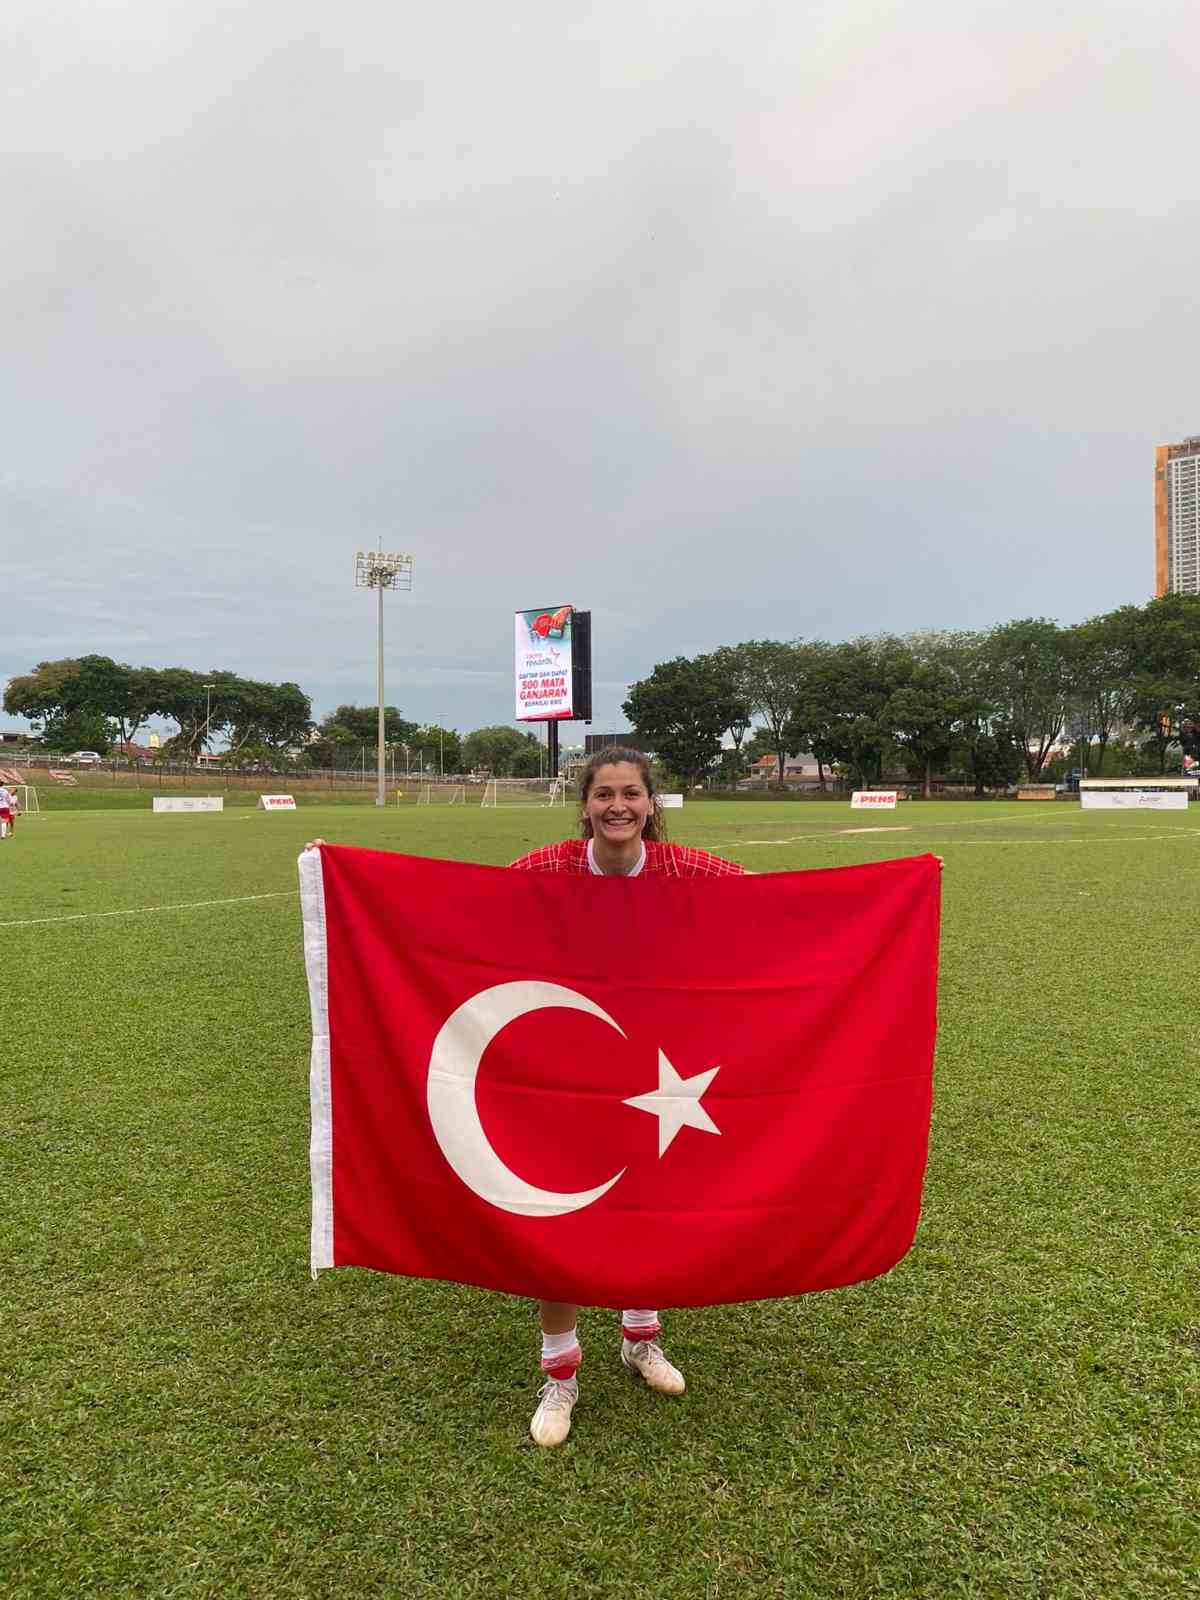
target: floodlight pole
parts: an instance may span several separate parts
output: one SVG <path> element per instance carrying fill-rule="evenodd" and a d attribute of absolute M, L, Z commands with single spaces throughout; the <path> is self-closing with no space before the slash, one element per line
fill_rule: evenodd
<path fill-rule="evenodd" d="M 378 551 L 357 551 L 356 556 L 356 586 L 376 589 L 378 606 L 377 645 L 378 707 L 377 738 L 377 783 L 376 806 L 382 807 L 386 805 L 385 762 L 384 614 L 383 609 L 383 591 L 388 588 L 412 591 L 412 555 Z"/>
<path fill-rule="evenodd" d="M 386 804 L 385 789 L 385 697 L 384 674 L 384 623 L 383 600 L 384 587 L 381 582 L 377 586 L 378 634 L 377 657 L 378 687 L 377 704 L 377 783 L 376 806 L 381 807 Z"/>
<path fill-rule="evenodd" d="M 210 733 L 211 709 L 211 692 L 213 685 L 207 682 L 204 686 L 206 690 L 206 716 L 203 740 L 204 747 L 207 752 Z"/>

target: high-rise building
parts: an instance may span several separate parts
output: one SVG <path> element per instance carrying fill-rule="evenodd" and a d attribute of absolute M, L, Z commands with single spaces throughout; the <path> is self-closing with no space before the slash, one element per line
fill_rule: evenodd
<path fill-rule="evenodd" d="M 1176 444 L 1161 445 L 1156 448 L 1155 485 L 1155 592 L 1158 597 L 1169 592 L 1200 594 L 1200 436 L 1192 436 Z"/>

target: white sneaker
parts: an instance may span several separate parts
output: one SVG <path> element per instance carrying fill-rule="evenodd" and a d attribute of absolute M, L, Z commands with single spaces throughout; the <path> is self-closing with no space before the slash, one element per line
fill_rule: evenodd
<path fill-rule="evenodd" d="M 621 1360 L 626 1367 L 638 1373 L 652 1390 L 669 1395 L 682 1395 L 686 1387 L 684 1378 L 680 1371 L 667 1360 L 657 1342 L 649 1341 L 632 1342 L 622 1338 Z"/>
<path fill-rule="evenodd" d="M 530 1434 L 536 1444 L 545 1447 L 557 1446 L 564 1442 L 570 1432 L 572 1411 L 578 1399 L 578 1380 L 574 1378 L 566 1380 L 548 1378 L 539 1393 L 540 1403 L 530 1423 Z"/>

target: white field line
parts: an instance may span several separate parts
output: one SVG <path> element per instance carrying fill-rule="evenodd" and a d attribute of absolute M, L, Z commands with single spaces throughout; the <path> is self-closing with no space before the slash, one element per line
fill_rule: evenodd
<path fill-rule="evenodd" d="M 897 825 L 891 826 L 876 826 L 853 828 L 837 830 L 839 834 L 870 834 L 904 832 L 912 831 L 911 826 Z"/>
<path fill-rule="evenodd" d="M 10 928 L 139 915 L 180 910 L 206 908 L 253 902 L 282 897 L 295 897 L 299 890 L 288 890 L 224 899 L 172 904 L 112 911 L 71 914 L 60 916 L 25 919 L 0 922 L 0 928 Z"/>
<path fill-rule="evenodd" d="M 1073 825 L 1072 820 L 1065 817 L 1056 818 L 1041 812 L 1029 817 L 1019 813 L 1015 815 L 986 817 L 936 822 L 915 822 L 893 828 L 861 829 L 830 826 L 818 832 L 773 839 L 742 840 L 734 844 L 721 841 L 704 847 L 714 851 L 730 851 L 747 845 L 756 846 L 782 845 L 817 839 L 834 839 L 849 834 L 891 831 L 915 831 L 923 835 L 928 832 L 937 833 L 945 829 L 967 826 L 1001 825 L 1005 823 L 1048 822 L 1055 820 L 1067 825 Z M 786 826 L 786 823 L 772 823 L 768 821 L 759 826 Z"/>
<path fill-rule="evenodd" d="M 1191 827 L 1185 830 L 1140 835 L 1111 833 L 1106 835 L 1057 835 L 1051 838 L 1007 839 L 988 838 L 979 840 L 959 839 L 956 843 L 961 846 L 980 845 L 991 847 L 1003 845 L 1051 845 L 1061 842 L 1069 843 L 1120 844 L 1127 840 L 1136 841 L 1169 839 L 1176 840 L 1200 836 L 1200 828 Z M 705 847 L 728 854 L 750 846 L 782 846 L 815 839 L 824 839 L 836 842 L 847 834 L 861 830 L 842 830 L 838 833 L 827 832 L 775 840 L 749 840 L 736 843 L 722 842 Z"/>
<path fill-rule="evenodd" d="M 1031 814 L 1027 811 L 975 818 L 971 817 L 952 820 L 925 821 L 915 820 L 904 826 L 912 829 L 923 830 L 928 827 L 937 828 L 970 827 L 1017 822 L 1025 823 L 1058 821 L 1067 824 L 1073 821 L 1071 817 L 1063 813 L 1056 814 L 1048 808 L 1041 811 L 1034 810 Z M 755 819 L 757 826 L 763 827 L 795 825 L 787 822 Z M 842 832 L 849 831 L 831 823 L 825 832 Z M 919 819 L 921 812 L 898 812 L 897 815 L 907 814 Z"/>
<path fill-rule="evenodd" d="M 1066 835 L 1048 839 L 1000 839 L 960 840 L 959 845 L 998 845 L 1002 844 L 1043 845 L 1074 842 L 1116 844 L 1131 840 L 1135 841 L 1152 840 L 1177 840 L 1200 836 L 1200 828 L 1192 827 L 1185 830 L 1147 834 Z"/>

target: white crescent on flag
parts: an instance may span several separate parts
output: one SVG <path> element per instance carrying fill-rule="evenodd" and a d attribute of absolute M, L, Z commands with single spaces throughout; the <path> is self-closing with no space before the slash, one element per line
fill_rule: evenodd
<path fill-rule="evenodd" d="M 571 989 L 546 982 L 520 981 L 497 985 L 481 991 L 459 1006 L 442 1026 L 433 1045 L 427 1079 L 427 1104 L 435 1138 L 454 1172 L 478 1196 L 498 1208 L 521 1215 L 556 1216 L 583 1209 L 603 1196 L 624 1175 L 624 1167 L 604 1183 L 582 1192 L 561 1192 L 537 1188 L 512 1171 L 492 1147 L 480 1120 L 474 1091 L 481 1058 L 496 1035 L 511 1022 L 533 1011 L 551 1007 L 574 1009 L 598 1018 L 625 1037 L 617 1023 L 598 1005 Z"/>
<path fill-rule="evenodd" d="M 499 1158 L 480 1121 L 475 1093 L 478 1070 L 487 1047 L 506 1025 L 529 1012 L 554 1007 L 578 1010 L 602 1020 L 625 1038 L 623 1030 L 602 1008 L 575 990 L 547 982 L 521 981 L 491 986 L 460 1005 L 439 1031 L 432 1050 L 427 1079 L 427 1105 L 436 1140 L 455 1173 L 477 1196 L 504 1210 L 523 1215 L 556 1216 L 584 1208 L 602 1197 L 624 1175 L 624 1167 L 602 1185 L 579 1192 L 546 1191 L 525 1181 Z M 682 1079 L 660 1048 L 658 1089 L 621 1102 L 659 1118 L 659 1157 L 663 1156 L 683 1125 L 714 1134 L 720 1132 L 700 1103 L 720 1067 Z"/>

